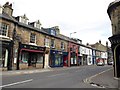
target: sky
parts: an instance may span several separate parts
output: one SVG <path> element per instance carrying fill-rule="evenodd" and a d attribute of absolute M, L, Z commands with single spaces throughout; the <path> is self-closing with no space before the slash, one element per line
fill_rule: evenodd
<path fill-rule="evenodd" d="M 105 45 L 107 40 L 110 47 L 110 43 L 108 39 L 108 38 L 112 36 L 112 31 L 111 22 L 107 13 L 108 5 L 115 0 L 0 0 L 0 4 L 2 5 L 6 3 L 8 1 L 13 4 L 13 10 L 14 8 L 13 15 L 14 16 L 20 16 L 26 14 L 26 15 L 29 19 L 29 22 L 33 22 L 37 20 L 40 20 L 42 27 L 47 28 L 55 26 L 59 26 L 60 32 L 60 33 L 69 37 L 70 37 L 70 32 L 72 38 L 76 38 L 81 39 L 83 44 L 90 43 L 88 44 L 93 44 L 100 41 L 98 40 L 101 40 L 101 42 L 104 46 Z M 75 33 L 72 32 L 77 32 Z"/>

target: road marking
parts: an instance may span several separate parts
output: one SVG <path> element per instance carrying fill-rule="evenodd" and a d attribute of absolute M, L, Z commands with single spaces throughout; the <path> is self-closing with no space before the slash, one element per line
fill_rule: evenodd
<path fill-rule="evenodd" d="M 51 77 L 58 76 L 66 74 L 67 73 L 60 73 L 62 74 L 57 74 L 49 76 L 47 77 Z"/>
<path fill-rule="evenodd" d="M 90 83 L 92 82 L 91 79 L 99 75 L 104 73 L 113 69 L 114 68 L 109 68 L 111 69 L 108 69 L 99 73 L 87 78 L 83 80 L 84 82 L 85 83 L 91 84 Z M 104 85 L 103 87 L 105 88 Z M 94 85 L 93 84 L 93 86 L 94 86 Z"/>
<path fill-rule="evenodd" d="M 97 74 L 90 77 L 88 78 L 91 79 L 99 75 L 112 69 L 114 68 L 109 68 L 111 69 L 108 69 Z"/>
<path fill-rule="evenodd" d="M 9 84 L 0 86 L 0 88 L 3 87 L 12 86 L 18 84 L 20 84 L 32 81 L 34 79 L 31 79 L 27 80 L 19 82 Z"/>

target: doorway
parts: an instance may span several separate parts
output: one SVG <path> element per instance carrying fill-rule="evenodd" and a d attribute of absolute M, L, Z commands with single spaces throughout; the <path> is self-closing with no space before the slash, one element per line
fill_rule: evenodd
<path fill-rule="evenodd" d="M 35 53 L 31 53 L 30 51 L 29 55 L 28 64 L 28 66 L 32 67 L 36 67 L 37 59 L 37 54 Z"/>

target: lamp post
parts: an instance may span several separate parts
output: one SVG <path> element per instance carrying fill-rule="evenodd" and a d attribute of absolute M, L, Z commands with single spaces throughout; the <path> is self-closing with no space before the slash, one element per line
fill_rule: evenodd
<path fill-rule="evenodd" d="M 78 32 L 73 32 L 71 34 L 70 32 L 70 37 L 71 39 L 71 35 L 76 33 Z"/>

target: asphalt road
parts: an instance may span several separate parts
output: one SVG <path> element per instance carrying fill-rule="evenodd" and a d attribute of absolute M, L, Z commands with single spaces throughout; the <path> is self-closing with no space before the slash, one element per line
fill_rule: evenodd
<path fill-rule="evenodd" d="M 9 75 L 2 76 L 2 86 L 0 86 L 0 87 L 9 88 L 94 88 L 94 87 L 90 85 L 83 82 L 83 80 L 94 75 L 106 70 L 112 68 L 112 66 L 104 65 L 106 66 L 98 66 L 94 65 L 96 66 L 79 66 L 67 68 L 56 68 L 51 71 L 39 73 L 26 74 L 14 75 L 13 76 Z"/>

